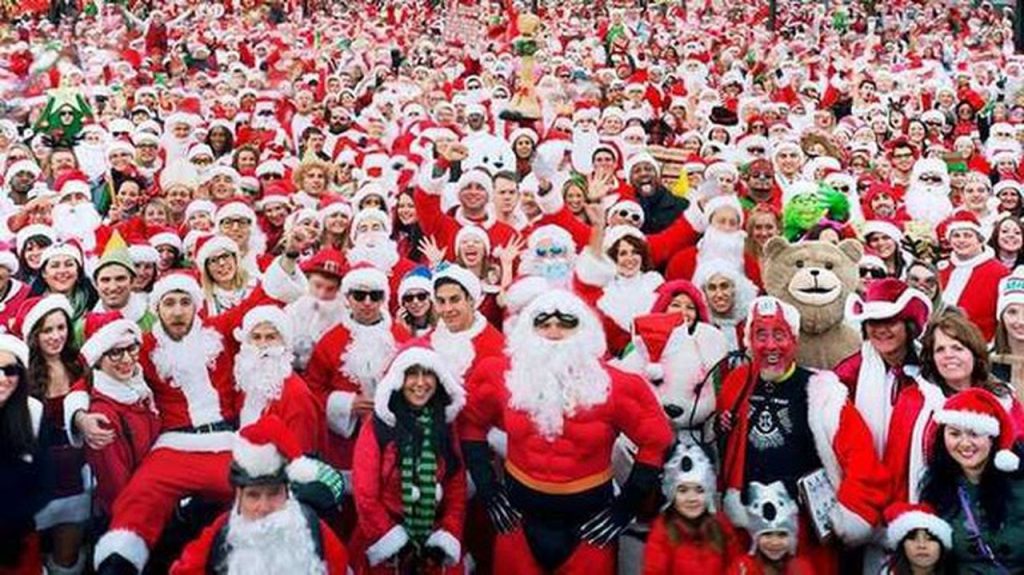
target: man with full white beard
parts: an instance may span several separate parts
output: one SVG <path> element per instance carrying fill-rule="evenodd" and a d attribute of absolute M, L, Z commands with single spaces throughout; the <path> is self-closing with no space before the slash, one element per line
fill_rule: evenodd
<path fill-rule="evenodd" d="M 953 213 L 953 206 L 949 197 L 950 189 L 950 178 L 946 164 L 943 160 L 932 158 L 922 158 L 914 164 L 907 190 L 903 198 L 905 211 L 912 220 L 925 222 L 933 228 Z"/>
<path fill-rule="evenodd" d="M 283 421 L 269 414 L 240 430 L 233 446 L 229 477 L 235 492 L 233 507 L 206 528 L 198 538 L 187 546 L 170 572 L 176 575 L 265 575 L 288 573 L 316 575 L 345 575 L 348 571 L 347 551 L 327 525 L 289 493 L 289 484 L 311 482 L 316 476 L 316 463 L 303 456 L 299 443 Z"/>
<path fill-rule="evenodd" d="M 684 249 L 671 258 L 666 269 L 666 278 L 671 279 L 692 279 L 696 270 L 702 262 L 727 262 L 734 266 L 736 271 L 742 273 L 758 284 L 760 283 L 760 267 L 756 257 L 746 252 L 746 234 L 743 230 L 744 212 L 738 198 L 733 195 L 719 195 L 708 200 L 703 209 L 703 217 L 707 221 L 703 236 L 694 247 Z"/>
<path fill-rule="evenodd" d="M 415 263 L 399 254 L 397 242 L 391 238 L 391 218 L 385 211 L 375 208 L 365 208 L 356 213 L 350 226 L 350 234 L 353 245 L 346 252 L 347 261 L 351 265 L 365 262 L 384 272 L 388 279 L 390 297 L 389 302 L 389 309 L 393 314 L 398 308 L 397 294 L 400 283 L 407 273 L 416 267 Z"/>
<path fill-rule="evenodd" d="M 233 370 L 237 387 L 242 393 L 242 404 L 239 416 L 239 425 L 243 427 L 270 413 L 279 417 L 293 433 L 304 453 L 318 453 L 321 446 L 323 424 L 322 413 L 316 398 L 301 377 L 294 373 L 292 365 L 292 344 L 291 321 L 283 310 L 273 305 L 262 305 L 252 309 L 245 315 L 241 327 L 234 333 L 241 346 L 235 358 Z"/>
<path fill-rule="evenodd" d="M 343 271 L 346 267 L 343 253 L 330 247 L 321 249 L 312 257 L 300 266 L 307 279 L 307 292 L 284 308 L 292 323 L 292 344 L 294 355 L 294 368 L 302 373 L 308 365 L 314 346 L 327 331 L 340 324 L 345 311 L 343 298 L 338 297 Z"/>
<path fill-rule="evenodd" d="M 75 179 L 69 179 L 63 183 L 62 187 L 58 190 L 58 202 L 52 209 L 53 228 L 58 230 L 62 239 L 74 239 L 78 241 L 86 253 L 92 253 L 100 242 L 97 241 L 97 234 L 101 232 L 102 218 L 91 201 L 91 190 L 86 182 Z"/>
<path fill-rule="evenodd" d="M 340 324 L 326 332 L 315 345 L 305 375 L 305 379 L 324 407 L 329 432 L 324 451 L 324 460 L 338 470 L 347 471 L 352 470 L 352 455 L 360 420 L 367 414 L 372 413 L 375 388 L 398 345 L 410 337 L 408 332 L 392 320 L 385 307 L 389 290 L 385 273 L 367 263 L 361 263 L 350 269 L 341 281 L 341 291 L 345 307 Z"/>
<path fill-rule="evenodd" d="M 495 574 L 587 573 L 610 575 L 615 572 L 615 544 L 617 537 L 632 520 L 641 501 L 657 486 L 660 470 L 673 435 L 666 416 L 644 378 L 611 367 L 601 359 L 606 352 L 605 339 L 598 317 L 576 294 L 555 289 L 533 299 L 517 321 L 504 356 L 486 358 L 472 373 L 466 387 L 472 391 L 458 425 L 465 459 L 482 503 L 499 533 L 495 542 Z M 637 446 L 636 463 L 616 496 L 612 478 L 611 453 L 615 439 L 621 432 Z M 485 435 L 492 426 L 508 433 L 504 481 L 496 480 Z M 554 518 L 551 509 L 560 510 Z"/>

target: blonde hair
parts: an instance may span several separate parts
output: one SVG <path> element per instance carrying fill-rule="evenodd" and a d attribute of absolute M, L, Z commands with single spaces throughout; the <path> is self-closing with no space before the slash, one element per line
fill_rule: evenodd
<path fill-rule="evenodd" d="M 302 161 L 293 171 L 292 178 L 294 184 L 300 191 L 303 187 L 305 177 L 309 171 L 320 170 L 324 173 L 325 179 L 325 184 L 329 184 L 333 179 L 333 165 L 326 162 L 315 158 L 311 158 Z"/>

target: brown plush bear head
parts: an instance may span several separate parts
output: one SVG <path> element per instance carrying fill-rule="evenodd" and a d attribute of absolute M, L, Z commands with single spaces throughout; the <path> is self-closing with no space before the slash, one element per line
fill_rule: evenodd
<path fill-rule="evenodd" d="M 859 263 L 864 250 L 858 241 L 850 239 L 842 241 L 838 245 L 823 241 L 807 241 L 791 244 L 782 236 L 771 239 L 764 247 L 763 279 L 766 292 L 796 307 L 801 315 L 801 331 L 810 334 L 824 333 L 842 321 L 847 297 L 855 291 L 859 283 Z"/>

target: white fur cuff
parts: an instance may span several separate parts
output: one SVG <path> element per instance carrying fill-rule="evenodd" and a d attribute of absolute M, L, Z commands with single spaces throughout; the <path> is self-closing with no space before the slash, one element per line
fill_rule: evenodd
<path fill-rule="evenodd" d="M 293 274 L 289 275 L 284 269 L 281 262 L 281 255 L 269 266 L 262 279 L 262 286 L 267 295 L 285 304 L 292 303 L 307 293 L 307 281 L 304 274 L 300 271 L 297 265 Z"/>
<path fill-rule="evenodd" d="M 75 447 L 82 447 L 83 443 L 83 438 L 75 430 L 73 423 L 73 418 L 75 413 L 80 410 L 87 411 L 90 405 L 90 400 L 87 392 L 80 390 L 76 390 L 68 393 L 63 400 L 63 415 L 65 427 L 70 444 Z"/>
<path fill-rule="evenodd" d="M 595 256 L 590 248 L 586 248 L 581 253 L 576 262 L 576 273 L 579 280 L 584 284 L 601 287 L 604 286 L 614 279 L 616 270 L 614 264 L 609 260 L 602 256 Z"/>
<path fill-rule="evenodd" d="M 148 559 L 148 548 L 144 540 L 135 532 L 123 529 L 115 529 L 104 534 L 97 543 L 94 552 L 94 567 L 98 569 L 101 563 L 110 556 L 116 554 L 121 555 L 141 572 Z"/>
<path fill-rule="evenodd" d="M 447 531 L 442 529 L 433 532 L 425 542 L 425 546 L 433 546 L 442 550 L 445 554 L 447 558 L 446 563 L 450 566 L 456 564 L 459 560 L 461 556 L 461 545 L 457 538 Z"/>
<path fill-rule="evenodd" d="M 409 541 L 409 537 L 403 527 L 397 525 L 393 527 L 372 545 L 366 550 L 367 560 L 371 566 L 375 566 L 379 564 L 398 553 Z"/>
<path fill-rule="evenodd" d="M 838 537 L 845 543 L 850 546 L 858 546 L 865 543 L 871 539 L 872 533 L 872 526 L 860 516 L 846 507 L 840 502 L 832 511 L 830 515 L 833 530 Z"/>
<path fill-rule="evenodd" d="M 327 399 L 326 412 L 327 420 L 330 430 L 336 434 L 346 438 L 351 437 L 354 432 L 357 418 L 353 417 L 352 408 L 356 396 L 353 392 L 336 391 L 329 394 Z"/>

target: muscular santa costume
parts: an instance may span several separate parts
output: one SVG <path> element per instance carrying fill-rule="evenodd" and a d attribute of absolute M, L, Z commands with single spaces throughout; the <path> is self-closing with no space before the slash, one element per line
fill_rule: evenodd
<path fill-rule="evenodd" d="M 312 482 L 317 474 L 317 463 L 302 456 L 299 443 L 282 420 L 269 414 L 241 430 L 233 445 L 229 474 L 227 466 L 222 472 L 229 476 L 235 495 L 233 507 L 203 531 L 199 538 L 189 544 L 171 570 L 173 575 L 274 575 L 286 573 L 318 575 L 345 575 L 348 571 L 348 553 L 331 530 L 289 492 L 289 484 Z"/>
<path fill-rule="evenodd" d="M 517 322 L 506 355 L 481 361 L 468 380 L 468 404 L 459 420 L 464 454 L 478 494 L 499 532 L 495 548 L 495 574 L 583 573 L 612 574 L 615 568 L 615 539 L 633 518 L 639 502 L 657 486 L 660 469 L 672 438 L 671 426 L 644 378 L 615 369 L 602 361 L 606 349 L 599 319 L 579 297 L 559 289 L 540 295 L 527 306 Z M 638 446 L 634 468 L 618 496 L 614 494 L 611 463 L 612 444 L 621 432 Z M 494 477 L 486 436 L 492 425 L 508 433 L 508 449 L 504 483 Z"/>
<path fill-rule="evenodd" d="M 201 319 L 197 312 L 203 293 L 194 277 L 182 273 L 165 276 L 154 285 L 150 301 L 159 319 L 152 332 L 144 335 L 140 355 L 144 376 L 151 388 L 161 420 L 161 435 L 114 504 L 110 529 L 97 543 L 94 559 L 98 572 L 128 573 L 142 570 L 153 547 L 180 499 L 188 495 L 199 495 L 215 501 L 229 499 L 231 492 L 223 472 L 229 462 L 231 442 L 241 402 L 233 375 L 234 346 L 233 332 L 248 311 L 257 305 L 282 303 L 302 292 L 304 279 L 296 269 L 294 260 L 283 256 L 269 268 L 262 284 L 240 305 L 222 315 Z M 65 402 L 65 413 L 73 419 L 87 402 L 83 390 L 69 395 Z"/>
<path fill-rule="evenodd" d="M 870 431 L 848 397 L 847 389 L 832 372 L 810 370 L 796 365 L 800 317 L 795 308 L 773 297 L 763 296 L 755 300 L 748 315 L 746 338 L 753 357 L 752 365 L 739 368 L 729 373 L 717 402 L 720 431 L 726 435 L 721 477 L 724 484 L 724 509 L 736 526 L 746 527 L 748 518 L 743 502 L 747 486 L 754 482 L 768 485 L 779 480 L 794 500 L 798 499 L 798 479 L 823 468 L 837 495 L 838 504 L 831 512 L 831 529 L 845 544 L 856 545 L 864 543 L 880 521 L 882 510 L 888 499 L 888 479 L 875 452 Z M 798 550 L 816 565 L 815 573 L 838 573 L 838 547 L 816 541 L 806 508 L 802 503 Z"/>

